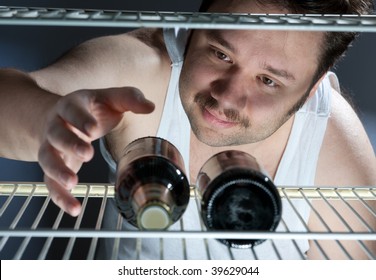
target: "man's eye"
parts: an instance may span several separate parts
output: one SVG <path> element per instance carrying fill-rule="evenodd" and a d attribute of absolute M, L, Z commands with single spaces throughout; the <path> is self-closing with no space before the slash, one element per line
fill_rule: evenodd
<path fill-rule="evenodd" d="M 222 52 L 218 50 L 214 50 L 214 54 L 217 58 L 226 62 L 231 62 L 231 60 L 227 55 Z"/>
<path fill-rule="evenodd" d="M 262 83 L 269 87 L 276 87 L 277 85 L 274 81 L 268 78 L 269 77 L 262 76 L 261 78 L 260 76 L 260 81 L 261 79 Z"/>

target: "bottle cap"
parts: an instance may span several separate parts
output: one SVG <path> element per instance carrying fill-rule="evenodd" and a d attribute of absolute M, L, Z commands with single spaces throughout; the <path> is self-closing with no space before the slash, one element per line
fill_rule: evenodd
<path fill-rule="evenodd" d="M 161 205 L 156 204 L 152 204 L 145 207 L 140 214 L 138 222 L 139 222 L 139 226 L 143 229 L 150 230 L 159 230 L 166 229 L 170 224 L 170 217 L 168 211 Z"/>

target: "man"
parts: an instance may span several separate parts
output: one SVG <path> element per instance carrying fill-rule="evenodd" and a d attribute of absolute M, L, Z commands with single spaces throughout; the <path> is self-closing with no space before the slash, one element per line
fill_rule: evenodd
<path fill-rule="evenodd" d="M 190 179 L 193 184 L 200 167 L 213 154 L 231 147 L 254 155 L 278 185 L 376 185 L 376 166 L 374 153 L 367 136 L 357 116 L 341 95 L 334 75 L 326 73 L 352 41 L 354 34 L 329 34 L 320 32 L 195 30 L 190 33 L 147 29 L 141 29 L 122 35 L 105 37 L 91 40 L 74 49 L 62 59 L 48 67 L 29 74 L 10 69 L 1 70 L 1 111 L 9 118 L 1 120 L 0 126 L 4 135 L 0 156 L 16 159 L 38 161 L 45 173 L 45 179 L 53 201 L 70 215 L 77 216 L 80 211 L 80 204 L 69 192 L 78 181 L 76 173 L 84 162 L 89 161 L 93 155 L 92 141 L 105 136 L 101 144 L 104 155 L 114 170 L 125 146 L 135 139 L 149 135 L 157 135 L 168 139 L 176 145 L 183 154 Z M 370 13 L 372 1 L 273 1 L 216 0 L 203 2 L 202 10 L 213 12 L 287 13 Z M 23 130 L 23 137 L 18 136 Z"/>

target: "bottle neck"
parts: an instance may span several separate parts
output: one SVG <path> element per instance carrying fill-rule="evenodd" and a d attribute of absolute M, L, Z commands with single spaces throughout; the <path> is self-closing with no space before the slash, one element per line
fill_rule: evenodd
<path fill-rule="evenodd" d="M 135 213 L 137 213 L 137 224 L 140 229 L 166 229 L 171 223 L 171 216 L 173 204 L 173 199 L 170 190 L 161 184 L 153 183 L 142 185 L 134 192 L 132 202 L 132 206 Z"/>

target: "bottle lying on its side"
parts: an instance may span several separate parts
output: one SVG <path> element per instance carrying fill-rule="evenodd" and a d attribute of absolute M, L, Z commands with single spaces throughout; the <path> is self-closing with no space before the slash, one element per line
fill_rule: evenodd
<path fill-rule="evenodd" d="M 201 216 L 207 228 L 211 230 L 236 231 L 274 231 L 280 221 L 282 209 L 280 196 L 277 189 L 270 178 L 265 175 L 255 158 L 248 154 L 240 151 L 231 150 L 219 153 L 210 158 L 202 167 L 197 178 L 197 186 L 201 201 Z M 233 248 L 249 248 L 263 242 L 263 239 L 220 239 L 221 242 Z"/>
<path fill-rule="evenodd" d="M 127 146 L 122 157 L 119 162 L 117 172 L 117 177 L 115 187 L 115 198 L 117 206 L 120 212 L 127 221 L 140 229 L 147 230 L 159 230 L 166 229 L 180 218 L 184 212 L 189 202 L 190 190 L 188 180 L 185 174 L 183 159 L 177 148 L 167 141 L 161 138 L 153 137 L 144 137 L 134 141 Z"/>

